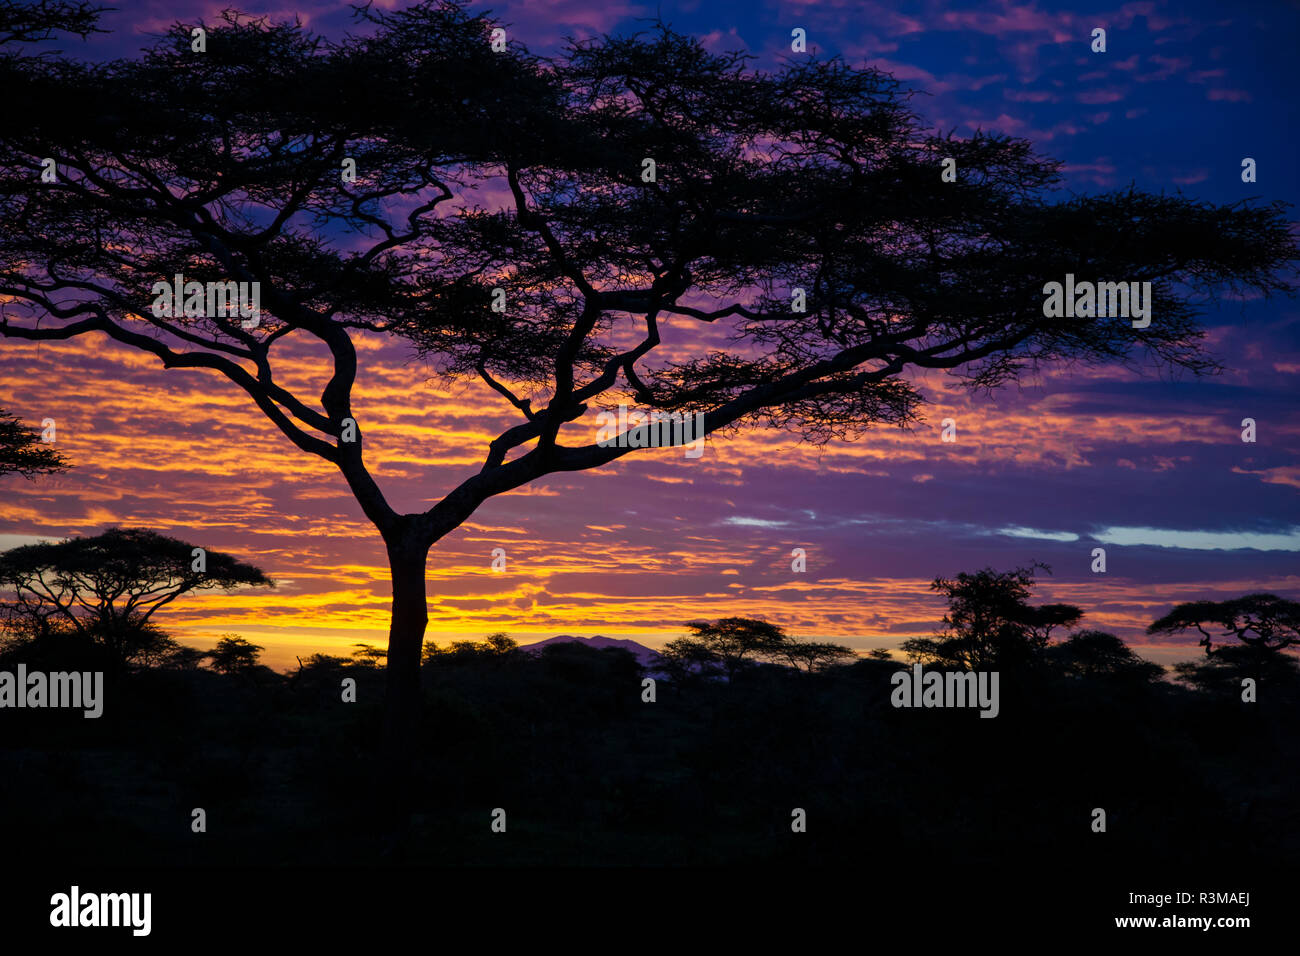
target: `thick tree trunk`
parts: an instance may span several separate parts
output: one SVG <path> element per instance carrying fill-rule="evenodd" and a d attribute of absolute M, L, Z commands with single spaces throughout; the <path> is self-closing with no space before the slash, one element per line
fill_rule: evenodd
<path fill-rule="evenodd" d="M 415 756 L 420 708 L 420 667 L 423 641 L 428 618 L 425 585 L 426 562 L 429 545 L 416 540 L 413 528 L 408 528 L 386 540 L 392 578 L 393 598 L 387 661 L 386 742 L 390 758 L 398 767 L 409 768 Z"/>

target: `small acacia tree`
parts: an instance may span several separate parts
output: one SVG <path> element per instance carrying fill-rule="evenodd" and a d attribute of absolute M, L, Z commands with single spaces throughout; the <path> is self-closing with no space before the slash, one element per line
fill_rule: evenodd
<path fill-rule="evenodd" d="M 792 638 L 787 640 L 780 653 L 774 656 L 783 660 L 796 669 L 801 667 L 810 673 L 827 670 L 854 660 L 857 656 L 851 648 L 831 642 L 806 641 Z"/>
<path fill-rule="evenodd" d="M 1300 602 L 1284 599 L 1269 593 L 1253 593 L 1238 598 L 1215 602 L 1203 601 L 1180 604 L 1147 627 L 1148 634 L 1174 634 L 1193 628 L 1203 635 L 1199 645 L 1205 647 L 1207 656 L 1215 654 L 1212 637 L 1234 639 L 1262 656 L 1300 645 Z M 1219 635 L 1212 635 L 1207 627 L 1219 630 Z"/>
<path fill-rule="evenodd" d="M 1047 648 L 1047 658 L 1064 675 L 1080 678 L 1123 678 L 1138 683 L 1147 683 L 1160 679 L 1165 672 L 1161 666 L 1140 657 L 1119 637 L 1099 630 L 1082 630 Z"/>
<path fill-rule="evenodd" d="M 988 568 L 972 573 L 959 573 L 955 579 L 935 578 L 930 589 L 946 595 L 950 607 L 943 619 L 943 628 L 937 638 L 915 638 L 903 642 L 902 648 L 913 660 L 973 670 L 993 666 L 1013 666 L 1040 660 L 1056 627 L 1073 627 L 1084 616 L 1080 607 L 1064 604 L 1030 605 L 1028 601 L 1034 588 L 1035 569 L 1042 565 L 1001 572 Z"/>
<path fill-rule="evenodd" d="M 705 674 L 717 667 L 730 680 L 745 666 L 763 658 L 784 657 L 791 649 L 792 641 L 780 626 L 760 619 L 729 617 L 712 622 L 698 621 L 687 623 L 690 635 L 667 643 L 660 656 L 671 673 L 685 674 L 698 665 Z"/>
<path fill-rule="evenodd" d="M 184 594 L 200 590 L 259 586 L 274 587 L 273 582 L 259 569 L 222 552 L 204 550 L 199 560 L 194 545 L 144 529 L 114 528 L 96 536 L 22 546 L 0 553 L 0 622 L 11 635 L 45 641 L 67 634 L 105 649 L 120 666 L 154 663 L 172 644 L 153 624 L 152 615 Z"/>
<path fill-rule="evenodd" d="M 519 651 L 519 644 L 505 632 L 497 632 L 489 635 L 480 642 L 466 640 L 452 641 L 447 648 L 440 647 L 436 642 L 428 642 L 423 649 L 423 658 L 425 662 L 438 662 L 458 664 L 478 662 L 488 660 L 500 662 L 516 659 Z"/>
<path fill-rule="evenodd" d="M 213 669 L 227 676 L 247 675 L 251 673 L 257 665 L 260 653 L 264 648 L 248 641 L 238 635 L 228 634 L 222 636 L 215 647 L 203 654 Z"/>
<path fill-rule="evenodd" d="M 295 25 L 229 14 L 206 26 L 206 50 L 194 52 L 189 25 L 179 24 L 140 59 L 93 65 L 10 52 L 0 58 L 7 113 L 0 142 L 0 335 L 37 342 L 96 335 L 154 355 L 166 369 L 204 369 L 227 377 L 301 450 L 333 464 L 386 545 L 393 590 L 387 664 L 390 735 L 413 741 L 429 550 L 489 499 L 549 474 L 600 467 L 637 449 L 594 441 L 596 411 L 631 399 L 647 410 L 700 412 L 709 435 L 767 423 L 820 442 L 857 435 L 874 424 L 913 424 L 922 398 L 905 373 L 946 369 L 973 388 L 992 388 L 1057 359 L 1109 364 L 1142 358 L 1198 373 L 1214 369 L 1195 321 L 1200 303 L 1220 288 L 1281 291 L 1297 250 L 1281 204 L 1217 206 L 1134 190 L 1057 201 L 1059 163 L 1036 156 L 1028 142 L 982 133 L 963 140 L 926 129 L 891 76 L 834 59 L 799 57 L 773 73 L 753 70 L 744 54 L 710 54 L 698 40 L 668 30 L 575 43 L 551 61 L 491 43 L 495 22 L 449 2 L 426 2 L 395 12 L 361 8 L 369 33 L 330 44 Z M 519 418 L 484 446 L 481 466 L 410 514 L 395 510 L 364 461 L 365 429 L 351 409 L 358 364 L 355 335 L 402 336 L 450 382 L 473 381 Z M 1065 277 L 1152 283 L 1150 324 L 1098 316 L 1045 317 L 1044 284 Z M 156 315 L 151 284 L 179 273 L 196 282 L 259 282 L 263 315 L 255 328 L 225 314 Z M 317 344 L 327 384 L 317 398 L 287 387 L 275 347 L 290 338 Z M 697 327 L 713 326 L 723 347 L 700 348 Z M 942 180 L 943 159 L 955 160 L 957 181 Z M 504 197 L 485 209 L 476 188 Z M 346 159 L 356 162 L 355 182 L 340 174 Z"/>

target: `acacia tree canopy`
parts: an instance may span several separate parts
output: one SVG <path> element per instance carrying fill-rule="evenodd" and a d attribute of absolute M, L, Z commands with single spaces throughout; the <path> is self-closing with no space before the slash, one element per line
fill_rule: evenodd
<path fill-rule="evenodd" d="M 758 660 L 779 661 L 797 669 L 801 667 L 809 672 L 826 669 L 856 657 L 852 649 L 835 643 L 806 641 L 791 637 L 778 625 L 759 619 L 732 617 L 711 622 L 703 621 L 690 622 L 687 626 L 692 634 L 668 642 L 658 657 L 659 664 L 675 679 L 683 679 L 690 675 L 715 676 L 725 673 L 729 680 L 742 668 Z"/>
<path fill-rule="evenodd" d="M 227 675 L 245 674 L 250 672 L 256 667 L 259 655 L 263 648 L 236 635 L 228 634 L 221 637 L 214 648 L 202 655 L 209 660 L 213 669 Z"/>
<path fill-rule="evenodd" d="M 1083 611 L 1076 606 L 1065 604 L 1029 605 L 1036 569 L 1051 570 L 1041 565 L 1001 572 L 988 568 L 972 573 L 961 572 L 954 579 L 936 578 L 931 584 L 931 590 L 944 593 L 950 605 L 937 638 L 914 638 L 903 642 L 902 649 L 914 660 L 973 670 L 991 666 L 1006 666 L 1042 657 L 1055 627 L 1071 628 L 1083 618 Z"/>
<path fill-rule="evenodd" d="M 1148 634 L 1173 634 L 1194 628 L 1202 634 L 1201 646 L 1205 646 L 1207 655 L 1214 654 L 1212 635 L 1205 627 L 1218 628 L 1222 637 L 1233 637 L 1260 653 L 1281 651 L 1293 646 L 1300 646 L 1300 602 L 1284 599 L 1269 593 L 1253 593 L 1238 598 L 1215 602 L 1211 601 L 1188 602 L 1176 606 L 1168 613 L 1151 624 L 1147 630 Z"/>
<path fill-rule="evenodd" d="M 826 670 L 835 666 L 845 664 L 856 658 L 855 652 L 849 647 L 831 642 L 805 641 L 791 638 L 786 643 L 781 656 L 795 668 L 802 666 L 809 672 Z"/>

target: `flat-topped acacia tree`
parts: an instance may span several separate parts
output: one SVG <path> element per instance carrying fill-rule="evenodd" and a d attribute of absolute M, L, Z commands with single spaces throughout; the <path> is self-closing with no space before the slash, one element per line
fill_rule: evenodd
<path fill-rule="evenodd" d="M 740 54 L 714 55 L 662 24 L 647 33 L 575 43 L 551 60 L 493 38 L 495 22 L 452 3 L 423 3 L 396 13 L 360 9 L 358 34 L 329 44 L 298 26 L 232 15 L 206 26 L 206 50 L 196 53 L 192 25 L 178 25 L 138 59 L 99 65 L 10 53 L 2 62 L 8 116 L 0 131 L 0 333 L 20 340 L 56 340 L 97 333 L 157 356 L 164 368 L 215 370 L 239 386 L 300 450 L 334 464 L 385 542 L 392 569 L 393 606 L 387 663 L 391 740 L 410 740 L 426 617 L 425 563 L 430 548 L 490 498 L 550 473 L 596 468 L 635 450 L 597 442 L 596 412 L 628 399 L 647 410 L 702 412 L 706 434 L 768 423 L 818 442 L 854 437 L 872 424 L 911 424 L 923 399 L 904 376 L 911 369 L 945 369 L 973 388 L 992 388 L 1045 361 L 1152 362 L 1200 373 L 1215 370 L 1195 321 L 1199 302 L 1223 288 L 1286 292 L 1296 251 L 1280 204 L 1219 206 L 1132 190 L 1067 200 L 1054 193 L 1060 164 L 1035 155 L 1028 143 L 995 135 L 949 138 L 924 128 L 893 79 L 872 69 L 800 55 L 765 73 Z M 402 337 L 448 381 L 473 379 L 520 419 L 485 445 L 482 465 L 454 487 L 431 489 L 428 509 L 404 514 L 392 508 L 364 462 L 365 421 L 349 434 L 359 331 Z M 1084 280 L 1153 283 L 1152 320 L 1044 317 L 1044 285 L 1070 273 Z M 246 329 L 235 316 L 154 316 L 151 284 L 180 272 L 189 280 L 260 282 L 261 324 Z M 277 379 L 276 344 L 290 336 L 315 340 L 330 378 L 319 398 L 293 393 Z M 726 348 L 693 348 L 700 324 L 724 328 Z M 43 159 L 54 159 L 58 179 L 42 181 Z M 943 177 L 944 158 L 955 160 L 956 181 Z M 354 182 L 340 173 L 346 159 L 356 161 Z"/>
<path fill-rule="evenodd" d="M 118 669 L 137 664 L 152 651 L 170 644 L 152 620 L 155 613 L 188 593 L 205 590 L 274 585 L 261 569 L 221 552 L 197 549 L 191 544 L 144 528 L 111 528 L 99 535 L 25 545 L 0 553 L 0 633 L 7 631 L 20 638 L 75 637 L 98 647 Z"/>

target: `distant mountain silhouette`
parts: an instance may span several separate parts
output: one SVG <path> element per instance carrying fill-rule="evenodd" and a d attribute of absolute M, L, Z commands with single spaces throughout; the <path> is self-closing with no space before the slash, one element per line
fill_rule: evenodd
<path fill-rule="evenodd" d="M 548 645 L 564 642 L 577 642 L 593 648 L 600 649 L 612 647 L 622 649 L 632 653 L 643 666 L 650 666 L 657 652 L 632 640 L 612 638 L 599 635 L 588 638 L 568 635 L 560 635 L 534 643 L 521 646 L 521 650 L 530 651 L 539 650 Z"/>

